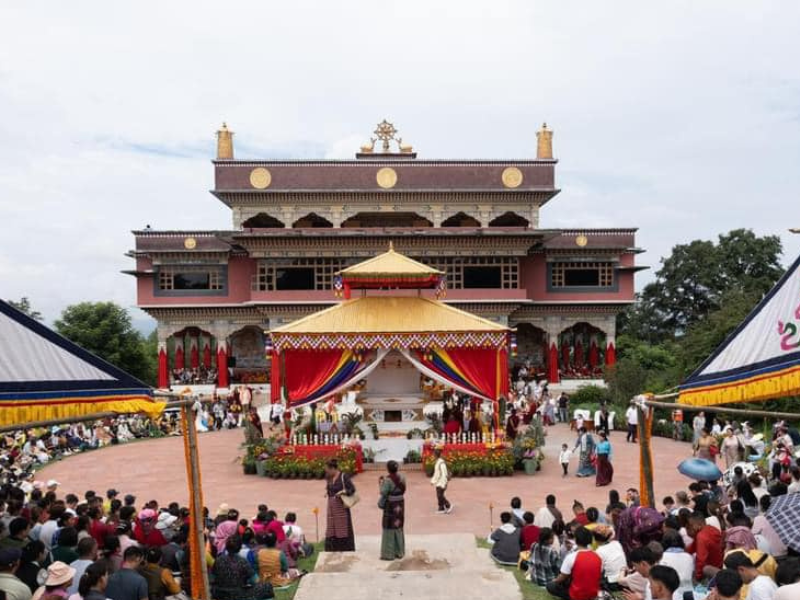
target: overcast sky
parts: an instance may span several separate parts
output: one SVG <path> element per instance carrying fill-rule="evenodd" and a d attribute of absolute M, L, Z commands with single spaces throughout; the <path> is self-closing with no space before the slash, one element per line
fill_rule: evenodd
<path fill-rule="evenodd" d="M 150 224 L 157 229 L 230 228 L 230 212 L 207 192 L 213 185 L 214 132 L 224 119 L 236 133 L 236 157 L 293 158 L 349 157 L 384 117 L 394 122 L 404 140 L 414 144 L 421 158 L 519 158 L 535 156 L 535 132 L 543 120 L 553 128 L 558 184 L 564 191 L 542 210 L 541 227 L 639 227 L 640 263 L 655 266 L 673 245 L 743 227 L 783 237 L 786 265 L 800 252 L 800 237 L 786 233 L 800 222 L 800 1 L 575 2 L 562 0 L 238 2 L 90 2 L 2 2 L 0 18 L 0 298 L 27 297 L 50 321 L 70 302 L 110 299 L 130 308 L 135 304 L 134 279 L 119 272 L 134 265 L 123 254 L 134 245 L 130 230 Z M 652 275 L 639 274 L 639 285 Z"/>

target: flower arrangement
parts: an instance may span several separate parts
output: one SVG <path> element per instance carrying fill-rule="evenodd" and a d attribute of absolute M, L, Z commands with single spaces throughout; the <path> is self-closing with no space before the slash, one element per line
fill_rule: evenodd
<path fill-rule="evenodd" d="M 484 451 L 470 450 L 458 450 L 447 453 L 444 457 L 452 477 L 488 476 L 487 477 L 514 475 L 514 456 L 506 447 L 496 449 L 488 449 Z M 426 456 L 424 463 L 424 467 L 427 474 L 432 477 L 435 459 L 431 456 Z"/>
<path fill-rule="evenodd" d="M 352 475 L 356 473 L 357 453 L 355 447 L 344 446 L 331 455 L 314 457 L 303 456 L 294 452 L 294 447 L 286 446 L 281 451 L 274 454 L 265 460 L 265 475 L 270 478 L 303 479 L 323 479 L 326 463 L 332 458 L 337 459 L 342 472 Z"/>

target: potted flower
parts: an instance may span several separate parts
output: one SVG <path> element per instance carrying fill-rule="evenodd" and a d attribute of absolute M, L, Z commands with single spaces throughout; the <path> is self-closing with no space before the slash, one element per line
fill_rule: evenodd
<path fill-rule="evenodd" d="M 246 455 L 242 460 L 243 472 L 245 475 L 256 474 L 256 461 L 254 456 Z"/>
<path fill-rule="evenodd" d="M 524 453 L 522 461 L 526 475 L 534 475 L 538 468 L 538 452 L 534 449 L 529 449 Z"/>

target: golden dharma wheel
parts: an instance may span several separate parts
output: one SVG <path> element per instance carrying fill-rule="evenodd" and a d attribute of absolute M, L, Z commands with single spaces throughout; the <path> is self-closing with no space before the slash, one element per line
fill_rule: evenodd
<path fill-rule="evenodd" d="M 187 237 L 184 241 L 184 247 L 189 250 L 191 250 L 195 248 L 197 244 L 196 239 L 192 237 Z"/>
<path fill-rule="evenodd" d="M 388 166 L 377 170 L 376 179 L 377 183 L 381 188 L 388 189 L 392 188 L 396 185 L 398 177 L 396 171 Z"/>
<path fill-rule="evenodd" d="M 523 175 L 519 168 L 513 167 L 507 167 L 502 173 L 501 177 L 503 185 L 507 188 L 517 188 L 523 183 Z"/>
<path fill-rule="evenodd" d="M 268 169 L 261 167 L 257 167 L 252 170 L 250 174 L 250 182 L 253 188 L 260 189 L 266 189 L 271 184 L 271 174 Z"/>
<path fill-rule="evenodd" d="M 577 246 L 581 247 L 585 247 L 588 243 L 588 238 L 584 235 L 579 235 L 575 238 L 575 242 Z"/>

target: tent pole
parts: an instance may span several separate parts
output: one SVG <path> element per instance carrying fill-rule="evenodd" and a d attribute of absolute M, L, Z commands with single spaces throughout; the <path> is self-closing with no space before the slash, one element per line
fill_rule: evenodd
<path fill-rule="evenodd" d="M 652 409 L 648 407 L 637 404 L 636 408 L 638 419 L 638 429 L 640 460 L 640 499 L 643 506 L 655 507 L 654 488 L 653 460 L 651 442 L 652 420 Z"/>

